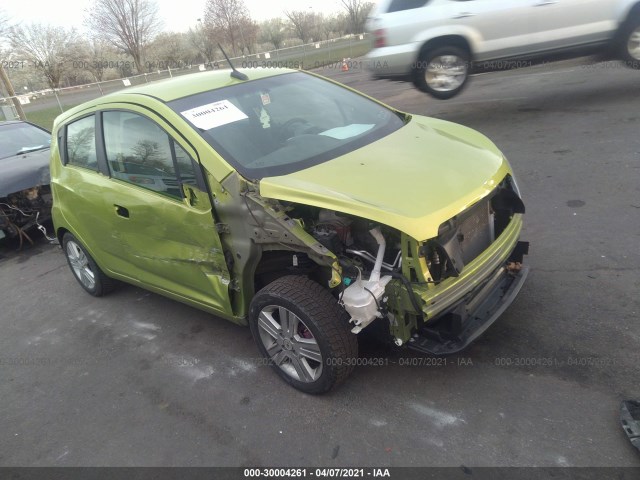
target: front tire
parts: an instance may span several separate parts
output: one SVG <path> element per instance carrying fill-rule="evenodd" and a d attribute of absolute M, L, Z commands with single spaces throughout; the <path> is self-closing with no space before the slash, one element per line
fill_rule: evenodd
<path fill-rule="evenodd" d="M 470 67 L 470 57 L 468 52 L 461 48 L 453 46 L 446 46 L 427 51 L 421 54 L 415 69 L 414 83 L 417 88 L 440 100 L 449 99 L 459 94 L 466 85 L 469 77 Z"/>
<path fill-rule="evenodd" d="M 285 276 L 271 283 L 257 293 L 250 304 L 249 321 L 252 334 L 261 353 L 280 377 L 295 388 L 306 393 L 316 394 L 325 393 L 347 378 L 353 369 L 358 357 L 357 337 L 349 331 L 349 316 L 328 291 L 308 278 L 299 276 Z"/>
<path fill-rule="evenodd" d="M 83 289 L 93 296 L 98 297 L 105 295 L 114 289 L 116 285 L 116 281 L 106 276 L 98 266 L 86 250 L 72 233 L 66 233 L 63 237 L 62 247 L 70 268 L 76 279 Z"/>

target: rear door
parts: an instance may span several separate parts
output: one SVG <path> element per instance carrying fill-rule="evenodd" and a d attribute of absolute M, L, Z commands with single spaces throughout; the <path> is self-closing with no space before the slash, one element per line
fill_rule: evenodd
<path fill-rule="evenodd" d="M 534 21 L 530 18 L 528 4 L 531 0 L 448 0 L 443 6 L 443 11 L 439 14 L 443 15 L 444 24 L 454 28 L 451 33 L 466 32 L 465 36 L 471 41 L 475 49 L 474 54 L 476 60 L 484 60 L 508 57 L 521 55 L 527 52 L 531 44 L 535 42 L 536 26 Z"/>
<path fill-rule="evenodd" d="M 600 44 L 608 41 L 613 37 L 617 28 L 616 8 L 617 0 L 533 0 L 530 10 L 530 18 L 535 22 L 537 33 L 536 51 L 547 51 Z"/>

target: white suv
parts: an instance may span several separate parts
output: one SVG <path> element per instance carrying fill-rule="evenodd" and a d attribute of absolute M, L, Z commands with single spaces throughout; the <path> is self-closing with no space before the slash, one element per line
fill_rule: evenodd
<path fill-rule="evenodd" d="M 370 69 L 379 77 L 409 77 L 418 88 L 440 99 L 451 98 L 460 92 L 465 85 L 472 66 L 503 68 L 508 60 L 514 66 L 528 64 L 525 60 L 563 55 L 578 56 L 604 51 L 612 53 L 621 58 L 634 68 L 640 68 L 640 0 L 381 0 L 367 22 L 367 29 L 374 34 L 374 48 L 367 56 Z"/>

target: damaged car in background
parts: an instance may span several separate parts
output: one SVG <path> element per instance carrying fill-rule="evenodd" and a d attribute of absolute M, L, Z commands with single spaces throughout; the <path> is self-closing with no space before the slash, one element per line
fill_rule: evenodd
<path fill-rule="evenodd" d="M 101 97 L 60 115 L 54 125 L 51 163 L 54 228 L 71 270 L 82 287 L 96 297 L 110 292 L 119 280 L 134 284 L 251 328 L 258 349 L 277 373 L 293 387 L 308 393 L 324 393 L 349 376 L 358 360 L 358 334 L 376 321 L 392 343 L 428 354 L 447 355 L 464 349 L 493 323 L 514 300 L 528 272 L 522 261 L 529 244 L 519 241 L 524 205 L 508 160 L 492 142 L 478 132 L 453 123 L 400 112 L 344 86 L 310 73 L 281 69 L 258 69 L 245 72 L 213 71 L 154 83 Z"/>
<path fill-rule="evenodd" d="M 52 199 L 50 189 L 49 164 L 51 136 L 49 132 L 31 123 L 20 121 L 0 121 L 0 239 L 6 237 L 18 237 L 21 247 L 25 239 L 32 244 L 33 242 L 27 231 L 34 227 L 43 228 L 40 224 L 50 218 Z"/>

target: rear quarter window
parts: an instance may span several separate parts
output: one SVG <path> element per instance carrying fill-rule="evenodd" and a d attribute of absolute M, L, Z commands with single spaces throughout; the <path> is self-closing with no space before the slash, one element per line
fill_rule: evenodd
<path fill-rule="evenodd" d="M 66 164 L 78 166 L 97 171 L 98 167 L 96 151 L 95 132 L 95 117 L 92 115 L 70 123 L 66 129 L 66 156 L 65 154 Z"/>

